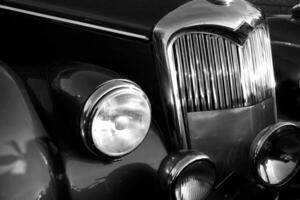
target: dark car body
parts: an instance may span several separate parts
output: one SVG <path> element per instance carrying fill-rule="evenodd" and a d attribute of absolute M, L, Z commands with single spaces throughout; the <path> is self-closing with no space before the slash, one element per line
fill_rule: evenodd
<path fill-rule="evenodd" d="M 300 30 L 300 21 L 298 16 L 292 15 L 275 15 L 268 18 L 271 32 L 272 46 L 273 51 L 274 65 L 275 73 L 278 85 L 277 86 L 277 97 L 279 108 L 280 115 L 284 118 L 289 118 L 298 122 L 299 116 L 299 69 L 300 37 L 299 38 Z"/>
<path fill-rule="evenodd" d="M 171 37 L 199 26 L 199 30 L 227 36 L 234 41 L 234 45 L 243 43 L 256 26 L 265 23 L 265 19 L 258 9 L 246 1 L 234 1 L 228 5 L 221 5 L 217 1 L 197 0 L 193 1 L 181 0 L 99 0 L 59 0 L 0 0 L 0 92 L 0 199 L 6 200 L 17 199 L 169 199 L 160 186 L 158 170 L 164 158 L 183 149 L 195 149 L 210 156 L 215 164 L 217 171 L 216 183 L 208 199 L 273 199 L 278 197 L 278 189 L 268 189 L 257 183 L 251 172 L 251 162 L 249 158 L 249 150 L 254 139 L 261 130 L 277 122 L 276 100 L 273 87 L 269 97 L 253 104 L 229 109 L 216 108 L 212 110 L 183 113 L 184 118 L 179 116 L 173 87 L 165 49 Z M 138 84 L 148 96 L 152 106 L 152 121 L 146 138 L 136 150 L 119 159 L 102 159 L 90 153 L 84 146 L 79 133 L 79 120 L 83 105 L 98 86 L 109 80 L 126 78 Z M 296 198 L 298 187 L 296 177 L 292 186 L 288 185 L 281 194 L 283 198 Z M 189 122 L 189 134 L 184 132 L 185 127 L 179 125 L 182 118 Z"/>

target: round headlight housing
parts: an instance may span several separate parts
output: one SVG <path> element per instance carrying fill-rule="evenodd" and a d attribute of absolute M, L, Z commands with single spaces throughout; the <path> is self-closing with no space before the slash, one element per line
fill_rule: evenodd
<path fill-rule="evenodd" d="M 216 173 L 215 169 L 215 165 L 213 164 L 208 156 L 199 152 L 191 150 L 185 150 L 187 151 L 182 151 L 176 154 L 171 154 L 166 157 L 162 162 L 160 166 L 159 171 L 160 182 L 162 187 L 166 192 L 170 199 L 175 200 L 204 200 L 212 190 L 214 185 Z"/>
<path fill-rule="evenodd" d="M 267 187 L 279 187 L 283 185 L 293 178 L 299 169 L 300 165 L 300 129 L 295 125 L 291 123 L 282 122 L 271 126 L 263 130 L 256 138 L 253 142 L 250 154 L 250 159 L 252 160 L 253 168 L 255 175 L 261 184 Z"/>
<path fill-rule="evenodd" d="M 176 200 L 201 200 L 205 199 L 212 189 L 213 187 L 215 175 L 214 169 L 212 165 L 213 164 L 206 161 L 201 161 L 201 160 L 193 163 L 186 167 L 180 174 L 177 178 L 174 185 L 174 195 Z"/>
<path fill-rule="evenodd" d="M 81 118 L 81 135 L 85 145 L 91 152 L 97 155 L 105 155 L 111 157 L 119 157 L 129 153 L 135 149 L 145 138 L 150 126 L 151 120 L 151 108 L 149 100 L 141 88 L 131 81 L 120 79 L 115 79 L 104 83 L 98 87 L 96 91 L 90 96 L 84 106 Z"/>

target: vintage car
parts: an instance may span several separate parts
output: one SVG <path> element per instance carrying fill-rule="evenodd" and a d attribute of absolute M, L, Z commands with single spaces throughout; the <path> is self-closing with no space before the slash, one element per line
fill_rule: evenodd
<path fill-rule="evenodd" d="M 242 0 L 67 0 L 0 0 L 0 92 L 0 200 L 42 200 L 65 199 L 79 200 L 144 199 L 199 200 L 236 199 L 299 199 L 300 130 L 294 122 L 278 119 L 275 92 L 275 84 L 269 29 L 264 15 L 250 3 Z"/>

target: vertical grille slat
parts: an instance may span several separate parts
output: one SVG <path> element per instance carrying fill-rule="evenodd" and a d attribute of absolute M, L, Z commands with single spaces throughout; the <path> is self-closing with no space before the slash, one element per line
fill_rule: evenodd
<path fill-rule="evenodd" d="M 216 71 L 218 87 L 219 94 L 220 108 L 221 109 L 222 109 L 226 108 L 225 91 L 224 85 L 224 81 L 223 79 L 225 74 L 224 73 L 222 67 L 217 67 L 222 65 L 220 58 L 220 53 L 219 46 L 217 42 L 217 37 L 213 37 L 212 40 L 212 42 L 214 54 L 215 65 L 214 66 Z"/>
<path fill-rule="evenodd" d="M 192 32 L 183 34 L 174 41 L 173 46 L 174 69 L 177 73 L 177 78 L 180 100 L 182 108 L 185 113 L 190 112 L 212 110 L 235 108 L 248 106 L 256 104 L 272 96 L 272 91 L 275 85 L 274 75 L 272 61 L 270 41 L 268 32 L 263 25 L 253 31 L 243 45 L 239 45 L 231 40 L 225 37 L 206 32 Z"/>
<path fill-rule="evenodd" d="M 226 67 L 228 68 L 228 76 L 230 88 L 231 105 L 228 105 L 233 108 L 239 107 L 238 106 L 238 100 L 236 80 L 235 73 L 236 75 L 235 68 L 233 58 L 232 46 L 231 45 L 228 41 L 225 41 L 225 45 L 224 56 L 225 61 L 227 59 Z M 226 52 L 228 53 L 225 54 L 225 51 Z M 223 45 L 222 48 L 224 48 Z"/>
<path fill-rule="evenodd" d="M 188 35 L 187 38 L 188 46 L 188 50 L 190 53 L 189 55 L 191 76 L 193 92 L 194 96 L 194 109 L 196 110 L 200 110 L 199 92 L 198 89 L 198 80 L 196 70 L 195 52 L 194 45 L 193 46 L 194 42 L 192 36 L 193 35 Z"/>
<path fill-rule="evenodd" d="M 208 66 L 210 74 L 208 78 L 208 79 L 210 78 L 212 85 L 213 96 L 214 102 L 214 107 L 215 109 L 219 109 L 220 105 L 218 93 L 218 85 L 217 74 L 215 66 L 214 54 L 212 45 L 211 38 L 209 35 L 206 35 L 205 38 L 206 38 L 206 42 L 208 58 Z"/>
<path fill-rule="evenodd" d="M 178 62 L 176 62 L 178 74 L 179 84 L 179 88 L 181 96 L 182 102 L 181 102 L 183 109 L 184 112 L 187 112 L 187 104 L 186 106 L 187 101 L 186 99 L 185 84 L 183 67 L 183 63 L 182 52 L 181 47 L 179 41 L 175 43 L 174 48 L 175 55 L 177 59 L 175 60 Z"/>
<path fill-rule="evenodd" d="M 193 34 L 194 43 L 195 47 L 195 57 L 196 63 L 195 67 L 197 75 L 197 78 L 199 86 L 199 91 L 200 105 L 199 110 L 207 110 L 207 105 L 205 87 L 204 70 L 202 66 L 202 59 L 200 55 L 201 49 L 200 51 L 199 43 L 199 39 L 197 34 Z"/>
<path fill-rule="evenodd" d="M 219 50 L 221 61 L 221 65 L 223 76 L 224 88 L 226 104 L 226 108 L 231 107 L 234 100 L 232 97 L 233 95 L 230 86 L 232 83 L 230 75 L 230 67 L 231 65 L 227 64 L 231 61 L 227 60 L 231 58 L 227 56 L 226 55 L 226 51 L 228 54 L 228 50 L 229 49 L 225 48 L 226 44 L 226 40 L 224 44 L 224 39 L 222 38 L 218 38 L 218 42 L 220 50 Z"/>
<path fill-rule="evenodd" d="M 240 68 L 241 64 L 241 63 L 240 59 L 238 55 L 239 55 L 238 47 L 236 45 L 232 44 L 231 43 L 232 55 L 233 62 L 234 76 L 233 74 L 236 84 L 237 99 L 237 103 L 238 107 L 242 107 L 244 104 L 244 93 L 242 87 L 241 72 Z"/>
<path fill-rule="evenodd" d="M 206 52 L 206 48 L 204 35 L 200 34 L 202 35 L 198 35 L 200 43 L 201 51 L 202 65 L 204 72 L 205 85 L 206 90 L 207 106 L 208 110 L 212 110 L 213 108 L 213 91 L 211 82 L 210 77 L 210 72 L 208 64 L 208 58 Z"/>
<path fill-rule="evenodd" d="M 188 57 L 188 53 L 187 46 L 186 37 L 182 37 L 184 38 L 180 38 L 180 43 L 183 55 L 183 70 L 186 87 L 187 93 L 185 94 L 187 94 L 186 98 L 188 103 L 187 104 L 188 110 L 193 110 L 194 108 L 193 94 L 191 82 L 191 77 L 189 62 Z"/>

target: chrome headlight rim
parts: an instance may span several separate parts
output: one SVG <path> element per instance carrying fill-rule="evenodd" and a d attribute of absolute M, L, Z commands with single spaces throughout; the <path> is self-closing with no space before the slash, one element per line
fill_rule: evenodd
<path fill-rule="evenodd" d="M 266 188 L 270 188 L 277 189 L 283 186 L 289 182 L 298 173 L 300 169 L 300 162 L 298 159 L 297 165 L 294 169 L 293 172 L 288 175 L 288 176 L 278 183 L 274 184 L 268 183 L 265 181 L 263 179 L 259 174 L 258 167 L 258 159 L 261 154 L 262 149 L 266 142 L 271 139 L 283 133 L 278 130 L 283 129 L 287 130 L 290 129 L 295 129 L 295 130 L 300 128 L 295 124 L 290 122 L 278 122 L 278 123 L 271 125 L 268 127 L 262 130 L 256 137 L 252 143 L 250 151 L 250 157 L 251 169 L 255 177 L 260 185 Z"/>
<path fill-rule="evenodd" d="M 151 126 L 151 122 L 152 114 L 151 104 L 147 96 L 140 87 L 140 86 L 133 82 L 127 79 L 112 79 L 105 82 L 98 86 L 87 99 L 82 109 L 80 120 L 80 135 L 84 145 L 92 154 L 98 157 L 105 158 L 118 158 L 126 155 L 130 153 L 135 150 L 138 146 L 142 144 L 146 137 L 147 133 L 140 143 L 134 148 L 129 151 L 123 152 L 119 154 L 111 154 L 107 152 L 102 151 L 95 146 L 92 136 L 91 126 L 92 127 L 93 120 L 92 120 L 95 116 L 97 112 L 97 106 L 101 100 L 110 94 L 119 90 L 126 89 L 131 89 L 139 94 L 146 100 L 150 110 L 150 123 L 149 127 Z"/>
<path fill-rule="evenodd" d="M 159 170 L 160 183 L 162 188 L 166 193 L 169 197 L 171 199 L 177 200 L 176 195 L 176 189 L 178 182 L 186 175 L 184 172 L 195 165 L 199 165 L 197 166 L 202 168 L 200 169 L 204 169 L 209 173 L 207 174 L 211 179 L 211 187 L 208 191 L 205 196 L 206 197 L 213 188 L 215 183 L 216 173 L 216 167 L 210 157 L 202 153 L 195 150 L 183 150 L 176 153 L 171 154 L 167 155 L 160 165 Z M 206 166 L 207 168 L 203 167 Z"/>

